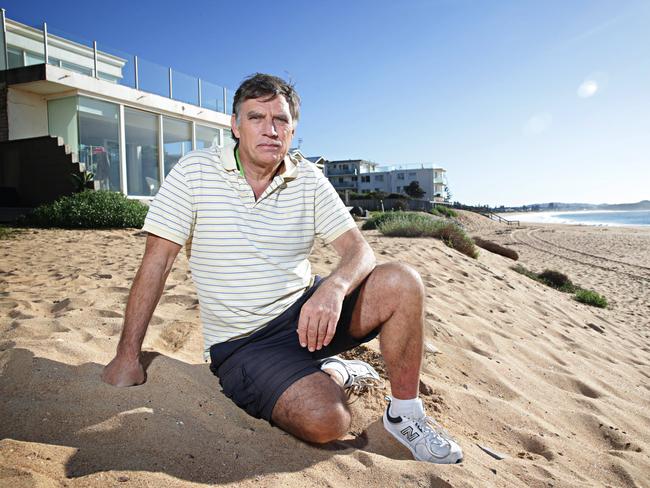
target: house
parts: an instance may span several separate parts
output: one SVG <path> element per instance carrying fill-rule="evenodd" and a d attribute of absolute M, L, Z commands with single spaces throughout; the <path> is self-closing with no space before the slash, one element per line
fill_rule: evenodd
<path fill-rule="evenodd" d="M 359 184 L 362 179 L 366 179 L 371 172 L 375 171 L 376 163 L 360 159 L 353 160 L 343 160 L 327 161 L 324 165 L 324 173 L 337 191 L 341 193 L 347 190 L 354 192 L 359 192 Z"/>
<path fill-rule="evenodd" d="M 336 190 L 342 194 L 346 191 L 363 194 L 373 192 L 395 193 L 406 194 L 405 189 L 411 182 L 416 181 L 425 193 L 420 199 L 437 202 L 444 202 L 444 197 L 446 182 L 446 171 L 442 168 L 428 164 L 412 165 L 406 165 L 398 167 L 379 167 L 376 163 L 360 159 L 354 160 L 345 160 L 327 161 L 324 166 L 324 172 Z"/>
<path fill-rule="evenodd" d="M 87 175 L 93 188 L 119 191 L 132 198 L 151 198 L 178 159 L 192 149 L 223 145 L 230 137 L 230 119 L 233 91 L 198 78 L 101 46 L 96 42 L 83 44 L 49 33 L 46 25 L 36 28 L 8 19 L 1 9 L 0 68 L 0 200 L 0 205 L 33 206 L 73 192 L 70 174 Z"/>

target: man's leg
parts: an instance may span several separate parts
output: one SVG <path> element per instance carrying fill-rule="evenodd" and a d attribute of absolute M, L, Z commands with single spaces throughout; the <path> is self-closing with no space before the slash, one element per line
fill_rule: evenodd
<path fill-rule="evenodd" d="M 349 330 L 350 335 L 356 338 L 363 338 L 377 328 L 382 327 L 380 338 L 382 352 L 388 371 L 393 394 L 396 398 L 407 399 L 417 396 L 419 381 L 419 373 L 422 357 L 422 342 L 424 287 L 418 274 L 410 267 L 395 263 L 377 266 L 362 286 L 359 297 L 355 305 Z M 278 399 L 272 414 L 273 422 L 286 431 L 304 440 L 319 443 L 335 440 L 346 433 L 350 424 L 350 412 L 346 404 L 346 396 L 339 383 L 323 373 L 314 373 L 301 379 L 289 387 Z"/>
<path fill-rule="evenodd" d="M 363 338 L 377 328 L 381 326 L 380 343 L 382 355 L 385 362 L 393 396 L 399 399 L 409 399 L 417 397 L 419 385 L 419 377 L 423 351 L 424 301 L 424 286 L 418 273 L 408 266 L 397 263 L 387 263 L 376 267 L 363 285 L 353 313 L 349 331 L 350 335 L 356 338 Z"/>
<path fill-rule="evenodd" d="M 272 419 L 277 426 L 299 438 L 314 443 L 326 443 L 340 438 L 348 431 L 352 417 L 346 402 L 347 398 L 341 386 L 331 379 L 329 375 L 322 372 L 317 372 L 302 378 L 290 386 L 279 398 L 273 410 Z"/>

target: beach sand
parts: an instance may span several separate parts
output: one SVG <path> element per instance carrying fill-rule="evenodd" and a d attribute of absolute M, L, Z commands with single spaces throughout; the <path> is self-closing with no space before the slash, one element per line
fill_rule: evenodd
<path fill-rule="evenodd" d="M 410 453 L 384 431 L 380 418 L 389 388 L 352 398 L 353 424 L 347 437 L 324 447 L 310 446 L 242 412 L 219 391 L 218 382 L 203 361 L 198 305 L 184 253 L 179 254 L 145 340 L 146 384 L 121 390 L 99 382 L 102 367 L 112 358 L 121 328 L 127 294 L 144 249 L 145 235 L 135 230 L 84 231 L 70 230 L 25 230 L 0 245 L 0 486 L 22 487 L 189 486 L 332 486 L 537 487 L 650 486 L 650 332 L 650 230 L 529 224 L 516 230 L 474 214 L 462 213 L 461 220 L 470 232 L 511 246 L 519 252 L 521 263 L 537 272 L 549 267 L 567 273 L 575 282 L 606 295 L 612 306 L 604 311 L 578 303 L 570 295 L 548 288 L 509 269 L 514 262 L 483 250 L 475 261 L 432 239 L 385 238 L 375 231 L 364 232 L 380 262 L 399 260 L 413 265 L 421 274 L 426 287 L 426 340 L 438 351 L 425 353 L 421 391 L 428 411 L 458 439 L 466 455 L 462 465 L 432 465 L 411 461 Z M 338 260 L 332 248 L 316 245 L 312 258 L 314 273 L 327 274 Z M 385 376 L 377 340 L 353 354 L 371 362 Z M 489 456 L 479 445 L 504 455 L 502 461 Z"/>

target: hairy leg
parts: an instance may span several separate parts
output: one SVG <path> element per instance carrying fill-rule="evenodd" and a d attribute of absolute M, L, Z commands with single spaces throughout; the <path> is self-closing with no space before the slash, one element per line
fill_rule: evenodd
<path fill-rule="evenodd" d="M 346 403 L 347 398 L 342 388 L 326 374 L 322 372 L 317 372 L 302 378 L 290 386 L 279 398 L 272 412 L 272 420 L 278 427 L 303 440 L 315 443 L 325 443 L 338 439 L 348 431 L 351 420 L 351 415 Z"/>
<path fill-rule="evenodd" d="M 381 351 L 386 365 L 393 396 L 400 399 L 408 399 L 417 397 L 419 382 L 419 376 L 423 351 L 424 299 L 425 293 L 422 281 L 418 273 L 410 267 L 399 263 L 388 263 L 376 267 L 362 287 L 359 298 L 355 306 L 350 327 L 350 333 L 353 337 L 362 338 L 378 327 L 381 327 L 380 340 Z"/>

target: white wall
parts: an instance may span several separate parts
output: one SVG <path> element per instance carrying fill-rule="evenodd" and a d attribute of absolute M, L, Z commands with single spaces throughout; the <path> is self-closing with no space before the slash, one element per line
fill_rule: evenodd
<path fill-rule="evenodd" d="M 9 140 L 28 138 L 48 135 L 47 103 L 43 96 L 19 90 L 9 87 L 8 92 L 8 108 Z"/>

